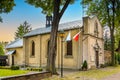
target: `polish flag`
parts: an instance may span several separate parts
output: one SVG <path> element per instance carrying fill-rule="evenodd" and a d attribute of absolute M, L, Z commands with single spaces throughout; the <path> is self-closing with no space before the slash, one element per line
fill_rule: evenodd
<path fill-rule="evenodd" d="M 79 35 L 81 31 L 77 33 L 73 38 L 75 41 L 78 41 L 79 37 Z"/>

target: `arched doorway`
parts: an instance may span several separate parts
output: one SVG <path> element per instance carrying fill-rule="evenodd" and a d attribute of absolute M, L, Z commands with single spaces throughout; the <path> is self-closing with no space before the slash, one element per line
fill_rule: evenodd
<path fill-rule="evenodd" d="M 99 68 L 99 51 L 96 51 L 95 55 L 96 57 L 95 64 L 96 62 L 96 68 Z"/>

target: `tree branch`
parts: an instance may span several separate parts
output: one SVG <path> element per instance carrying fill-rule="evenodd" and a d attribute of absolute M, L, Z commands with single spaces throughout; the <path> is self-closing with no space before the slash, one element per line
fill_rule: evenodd
<path fill-rule="evenodd" d="M 67 0 L 60 13 L 59 14 L 59 21 L 60 19 L 68 6 L 71 0 Z"/>

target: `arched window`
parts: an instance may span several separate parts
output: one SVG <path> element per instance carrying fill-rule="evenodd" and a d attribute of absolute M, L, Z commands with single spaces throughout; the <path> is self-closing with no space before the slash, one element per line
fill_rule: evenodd
<path fill-rule="evenodd" d="M 99 34 L 98 29 L 98 24 L 96 20 L 94 27 L 94 33 L 97 38 L 98 36 L 98 32 Z"/>
<path fill-rule="evenodd" d="M 31 53 L 32 51 L 31 56 L 35 56 L 35 43 L 36 42 L 32 41 L 32 49 Z"/>
<path fill-rule="evenodd" d="M 48 40 L 47 45 L 47 58 L 48 56 L 49 46 L 50 44 L 50 40 Z"/>
<path fill-rule="evenodd" d="M 72 56 L 72 40 L 68 41 L 67 42 L 67 54 L 65 55 Z"/>

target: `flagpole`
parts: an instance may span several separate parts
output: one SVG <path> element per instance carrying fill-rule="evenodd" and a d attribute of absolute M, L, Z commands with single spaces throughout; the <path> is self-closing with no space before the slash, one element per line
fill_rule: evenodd
<path fill-rule="evenodd" d="M 84 36 L 84 0 L 83 1 L 82 7 L 83 13 L 82 15 L 83 25 L 82 35 L 82 39 Z M 83 62 L 83 39 L 82 40 L 82 64 Z"/>
<path fill-rule="evenodd" d="M 80 35 L 79 35 L 79 41 L 78 41 L 78 68 L 80 69 Z M 79 28 L 79 32 L 80 32 L 80 28 Z M 79 34 L 80 34 L 80 33 Z"/>
<path fill-rule="evenodd" d="M 83 0 L 82 9 L 83 9 L 83 13 L 82 17 L 83 23 L 82 36 L 82 64 L 83 62 L 83 43 L 84 31 L 84 0 Z M 84 80 L 84 75 L 83 73 L 83 78 L 82 79 Z"/>

